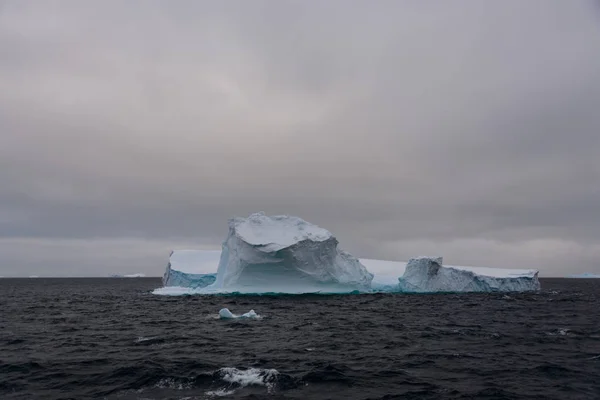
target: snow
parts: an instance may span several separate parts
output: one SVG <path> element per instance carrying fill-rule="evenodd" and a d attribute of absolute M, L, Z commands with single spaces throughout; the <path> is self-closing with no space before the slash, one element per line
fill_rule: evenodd
<path fill-rule="evenodd" d="M 247 218 L 234 218 L 229 221 L 229 233 L 223 245 L 215 283 L 207 287 L 207 291 L 254 293 L 276 292 L 281 293 L 309 293 L 316 292 L 337 293 L 369 289 L 373 277 L 357 258 L 338 248 L 338 241 L 332 234 L 297 217 L 287 216 L 267 216 L 263 213 L 256 213 Z"/>
<path fill-rule="evenodd" d="M 540 290 L 537 270 L 517 270 L 475 267 L 466 267 L 444 266 L 441 257 L 418 257 L 409 260 L 403 275 L 399 279 L 399 290 L 403 292 L 456 292 L 531 291 Z"/>
<path fill-rule="evenodd" d="M 250 310 L 250 311 L 241 315 L 237 315 L 232 313 L 228 308 L 224 308 L 219 311 L 219 318 L 222 319 L 261 319 L 262 317 L 257 314 L 254 310 Z"/>
<path fill-rule="evenodd" d="M 307 222 L 297 217 L 284 215 L 276 216 L 267 216 L 263 213 L 255 213 L 246 218 L 237 217 L 230 220 L 230 228 L 233 232 L 240 240 L 265 252 L 275 252 L 294 245 L 302 241 L 307 240 L 318 242 L 323 242 L 329 239 L 333 236 L 329 231 Z"/>

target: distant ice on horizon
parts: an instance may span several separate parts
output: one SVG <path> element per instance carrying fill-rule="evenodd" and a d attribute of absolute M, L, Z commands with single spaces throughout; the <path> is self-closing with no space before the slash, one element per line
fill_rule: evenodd
<path fill-rule="evenodd" d="M 146 277 L 146 274 L 144 273 L 134 273 L 132 274 L 127 274 L 123 275 L 117 274 L 110 275 L 110 277 L 115 278 L 141 278 Z"/>
<path fill-rule="evenodd" d="M 600 278 L 600 274 L 596 274 L 587 272 L 587 273 L 576 274 L 567 276 L 567 278 L 581 278 L 585 279 L 594 278 Z"/>

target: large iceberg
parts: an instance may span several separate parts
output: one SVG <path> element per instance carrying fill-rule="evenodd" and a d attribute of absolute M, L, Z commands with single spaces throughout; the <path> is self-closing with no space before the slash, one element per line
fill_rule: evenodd
<path fill-rule="evenodd" d="M 442 257 L 418 257 L 410 260 L 406 265 L 404 273 L 399 279 L 399 292 L 509 292 L 536 291 L 540 289 L 537 270 L 519 270 L 473 267 L 443 266 Z"/>
<path fill-rule="evenodd" d="M 357 258 L 338 248 L 338 240 L 328 231 L 296 217 L 284 215 L 271 217 L 261 213 L 255 213 L 246 218 L 234 218 L 229 221 L 229 233 L 223 244 L 215 283 L 209 288 L 218 291 L 255 293 L 268 292 L 295 293 L 324 292 L 330 293 L 369 289 L 373 277 Z"/>
<path fill-rule="evenodd" d="M 369 288 L 360 290 L 365 292 L 406 293 L 446 292 L 533 291 L 540 289 L 537 270 L 525 270 L 443 265 L 440 257 L 418 257 L 405 262 L 370 259 L 359 259 L 360 263 L 366 267 L 374 275 Z M 217 274 L 205 272 L 216 270 L 220 259 L 221 251 L 191 250 L 173 252 L 164 279 L 165 287 L 155 290 L 155 294 L 179 295 L 184 294 L 220 292 L 210 286 L 215 282 Z M 270 287 L 268 292 L 284 292 L 281 288 Z M 291 293 L 298 293 L 298 288 Z M 185 263 L 177 262 L 184 259 Z"/>
<path fill-rule="evenodd" d="M 239 293 L 317 293 L 382 292 L 463 292 L 526 291 L 540 290 L 537 270 L 520 270 L 442 265 L 442 257 L 418 257 L 406 262 L 358 259 L 338 248 L 338 241 L 330 232 L 296 217 L 288 216 L 267 216 L 263 213 L 256 213 L 247 218 L 234 218 L 229 221 L 229 231 L 220 251 L 208 250 L 178 250 L 172 252 L 163 279 L 164 287 L 154 291 L 155 294 L 177 295 L 186 294 Z"/>

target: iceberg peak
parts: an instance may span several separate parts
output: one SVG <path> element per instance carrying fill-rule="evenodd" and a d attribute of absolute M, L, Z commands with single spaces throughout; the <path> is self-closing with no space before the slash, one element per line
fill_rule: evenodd
<path fill-rule="evenodd" d="M 330 232 L 297 217 L 285 215 L 268 216 L 263 213 L 255 213 L 246 218 L 235 217 L 229 221 L 229 233 L 223 244 L 215 283 L 209 289 L 246 292 L 277 292 L 294 293 L 321 292 L 343 292 L 369 288 L 373 277 L 356 257 L 338 248 L 338 241 Z"/>
<path fill-rule="evenodd" d="M 328 231 L 297 217 L 286 215 L 267 216 L 264 212 L 258 212 L 251 215 L 247 218 L 236 217 L 229 220 L 229 225 L 231 229 L 239 239 L 252 246 L 256 246 L 257 250 L 268 252 L 277 251 L 303 241 L 308 240 L 318 242 L 322 242 L 330 239 L 333 235 Z"/>

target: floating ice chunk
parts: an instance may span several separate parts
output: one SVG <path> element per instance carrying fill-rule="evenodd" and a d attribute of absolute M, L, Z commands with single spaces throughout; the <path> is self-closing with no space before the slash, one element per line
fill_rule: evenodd
<path fill-rule="evenodd" d="M 296 217 L 288 216 L 267 216 L 263 213 L 256 213 L 247 218 L 234 218 L 229 221 L 229 233 L 223 245 L 215 283 L 206 289 L 227 292 L 259 293 L 276 292 L 280 293 L 345 292 L 356 290 L 368 290 L 373 277 L 357 258 L 338 248 L 338 241 L 330 232 Z"/>
<path fill-rule="evenodd" d="M 400 290 L 404 292 L 489 292 L 500 291 L 504 292 L 517 291 L 535 291 L 540 289 L 537 270 L 519 270 L 471 267 L 443 266 L 441 257 L 419 257 L 409 260 L 403 275 L 399 280 Z"/>
<path fill-rule="evenodd" d="M 227 308 L 224 308 L 219 311 L 219 317 L 222 319 L 232 319 L 236 318 L 232 312 Z"/>
<path fill-rule="evenodd" d="M 246 313 L 241 316 L 243 318 L 258 319 L 262 318 L 257 314 L 256 314 L 254 310 L 250 310 L 250 311 Z"/>
<path fill-rule="evenodd" d="M 250 319 L 260 319 L 263 318 L 254 311 L 255 310 L 250 310 L 250 311 L 241 315 L 236 315 L 231 312 L 228 308 L 224 308 L 219 311 L 219 318 L 222 319 L 241 319 L 239 318 L 245 319 L 243 318 Z"/>

